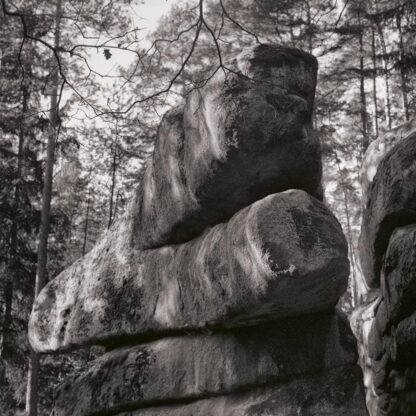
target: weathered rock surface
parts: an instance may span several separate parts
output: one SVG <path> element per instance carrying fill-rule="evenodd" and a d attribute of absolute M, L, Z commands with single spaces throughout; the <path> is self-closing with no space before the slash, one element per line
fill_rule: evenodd
<path fill-rule="evenodd" d="M 345 366 L 313 375 L 303 376 L 278 385 L 273 387 L 261 388 L 248 392 L 196 401 L 186 405 L 177 405 L 153 407 L 130 411 L 121 414 L 117 416 L 264 416 L 268 415 L 293 416 L 368 416 L 362 396 L 362 385 L 360 381 L 360 371 L 357 366 Z"/>
<path fill-rule="evenodd" d="M 368 298 L 354 310 L 350 319 L 352 329 L 357 340 L 358 353 L 360 366 L 363 372 L 363 379 L 365 390 L 366 404 L 370 415 L 375 416 L 378 406 L 379 397 L 375 391 L 374 382 L 373 361 L 369 354 L 369 339 L 372 327 L 374 323 L 377 309 L 381 301 L 381 296 L 378 292 L 372 293 L 372 297 Z"/>
<path fill-rule="evenodd" d="M 91 369 L 82 376 L 68 381 L 62 388 L 54 407 L 56 415 L 63 416 L 87 416 L 93 414 L 113 413 L 125 409 L 140 407 L 178 400 L 195 400 L 277 383 L 295 375 L 318 372 L 348 364 L 355 364 L 357 358 L 355 340 L 345 319 L 334 313 L 287 319 L 259 326 L 206 335 L 193 335 L 167 338 L 137 346 L 116 349 L 99 358 Z"/>
<path fill-rule="evenodd" d="M 412 314 L 416 308 L 416 225 L 413 224 L 408 226 L 397 228 L 392 235 L 385 258 L 382 279 L 383 300 L 386 306 L 386 314 L 385 319 L 388 324 L 393 324 Z"/>
<path fill-rule="evenodd" d="M 400 142 L 388 153 L 380 164 L 376 173 L 367 204 L 363 213 L 362 225 L 359 246 L 361 265 L 367 282 L 370 287 L 378 287 L 380 283 L 380 273 L 383 257 L 386 251 L 388 242 L 393 231 L 397 227 L 416 222 L 416 132 Z"/>
<path fill-rule="evenodd" d="M 381 135 L 369 145 L 363 159 L 361 170 L 362 208 L 364 210 L 368 203 L 370 197 L 373 184 L 373 180 L 379 165 L 386 155 L 400 142 L 416 132 L 416 119 L 412 119 Z M 379 287 L 369 287 L 362 273 L 356 273 L 354 284 L 355 293 L 357 297 L 356 302 L 359 306 L 359 309 L 365 308 L 364 304 L 370 304 L 375 296 L 378 296 Z M 358 313 L 353 314 L 360 320 Z M 367 317 L 365 322 L 368 322 L 368 315 L 364 312 Z"/>
<path fill-rule="evenodd" d="M 387 132 L 380 136 L 370 144 L 367 150 L 362 164 L 361 175 L 362 199 L 363 208 L 367 205 L 369 195 L 370 195 L 374 177 L 377 171 L 378 166 L 382 160 L 392 148 L 402 140 L 405 139 L 416 132 L 416 119 L 413 119 Z"/>
<path fill-rule="evenodd" d="M 357 336 L 360 360 L 360 364 L 363 369 L 368 409 L 371 416 L 407 416 L 416 414 L 416 161 L 416 120 L 412 120 L 385 135 L 373 143 L 367 151 L 362 170 L 363 201 L 364 211 L 359 246 L 362 269 L 368 286 L 362 303 L 352 315 L 353 329 Z"/>
<path fill-rule="evenodd" d="M 372 360 L 372 367 L 375 391 L 377 395 L 377 408 L 373 415 L 382 416 L 411 415 L 416 409 L 416 224 L 395 229 L 391 237 L 383 266 L 381 291 L 382 299 L 377 309 L 376 317 L 371 329 L 368 347 L 369 355 Z M 409 412 L 409 408 L 414 410 Z"/>
<path fill-rule="evenodd" d="M 29 325 L 29 336 L 32 346 L 39 351 L 52 351 L 83 344 L 105 342 L 130 336 L 160 334 L 168 332 L 203 328 L 207 326 L 237 326 L 273 318 L 300 315 L 329 309 L 334 306 L 346 287 L 349 269 L 346 242 L 338 221 L 321 202 L 302 191 L 294 190 L 269 196 L 240 211 L 227 224 L 220 224 L 208 230 L 200 237 L 185 244 L 144 251 L 132 250 L 128 243 L 130 220 L 129 215 L 103 239 L 89 254 L 62 273 L 45 287 L 35 302 Z"/>
<path fill-rule="evenodd" d="M 294 49 L 261 44 L 240 55 L 234 63 L 235 72 L 226 76 L 220 71 L 202 88 L 189 96 L 184 106 L 168 112 L 160 125 L 153 158 L 146 170 L 143 181 L 128 211 L 87 256 L 75 263 L 46 286 L 36 300 L 29 324 L 29 339 L 34 349 L 40 352 L 51 352 L 87 344 L 104 344 L 108 352 L 96 360 L 83 374 L 66 381 L 57 397 L 54 416 L 102 416 L 127 411 L 124 415 L 239 416 L 303 415 L 366 416 L 360 370 L 354 364 L 357 359 L 354 341 L 347 323 L 334 312 L 335 305 L 346 288 L 349 271 L 347 244 L 339 223 L 320 200 L 321 194 L 321 159 L 319 142 L 312 132 L 311 120 L 318 63 L 313 56 Z M 411 331 L 412 322 L 403 321 L 403 341 Z"/>
<path fill-rule="evenodd" d="M 190 94 L 183 109 L 179 108 L 166 114 L 159 128 L 153 158 L 147 167 L 142 187 L 138 191 L 133 213 L 134 241 L 138 248 L 153 248 L 168 244 L 185 242 L 198 235 L 207 227 L 227 220 L 240 209 L 270 194 L 292 189 L 300 189 L 319 197 L 321 174 L 321 157 L 319 141 L 312 131 L 311 120 L 317 73 L 317 61 L 313 56 L 295 49 L 261 44 L 239 56 L 234 66 L 238 73 L 229 73 L 226 77 L 221 70 L 202 88 Z"/>

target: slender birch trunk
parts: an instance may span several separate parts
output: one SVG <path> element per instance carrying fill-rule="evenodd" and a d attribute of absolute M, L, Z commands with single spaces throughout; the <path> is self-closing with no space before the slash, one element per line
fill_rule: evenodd
<path fill-rule="evenodd" d="M 82 255 L 84 256 L 86 252 L 87 243 L 88 231 L 89 224 L 89 220 L 90 202 L 91 204 L 90 197 L 90 188 L 88 191 L 87 203 L 86 216 L 84 230 L 84 237 L 83 242 Z"/>
<path fill-rule="evenodd" d="M 377 138 L 379 134 L 378 114 L 377 93 L 377 61 L 376 56 L 375 33 L 374 28 L 372 25 L 371 29 L 372 33 L 372 61 L 373 69 L 372 73 L 373 89 L 373 96 L 374 118 L 374 132 L 375 138 Z"/>
<path fill-rule="evenodd" d="M 388 127 L 390 130 L 392 127 L 391 104 L 390 89 L 390 84 L 388 64 L 387 55 L 387 49 L 383 30 L 377 15 L 375 19 L 376 26 L 378 33 L 382 50 L 383 58 L 383 65 L 385 84 L 386 91 L 385 106 L 386 119 Z M 376 0 L 375 3 L 376 15 L 378 12 L 378 4 Z"/>
<path fill-rule="evenodd" d="M 360 13 L 358 19 L 360 30 L 359 36 L 360 54 L 360 107 L 362 126 L 362 154 L 364 154 L 369 145 L 368 128 L 367 105 L 366 101 L 365 86 L 365 77 L 364 72 L 365 68 L 364 63 L 364 51 L 363 32 L 363 28 Z"/>
<path fill-rule="evenodd" d="M 113 150 L 112 171 L 112 179 L 110 195 L 110 207 L 109 218 L 108 227 L 109 229 L 113 221 L 114 215 L 113 216 L 114 198 L 114 194 L 116 183 L 117 158 L 116 144 L 114 142 L 113 145 Z"/>
<path fill-rule="evenodd" d="M 401 24 L 401 16 L 397 14 L 396 21 L 397 27 L 399 34 L 399 38 L 400 60 L 400 74 L 401 88 L 404 112 L 406 121 L 409 121 L 410 117 L 409 110 L 409 106 L 407 89 L 407 85 L 406 72 L 404 64 L 405 59 L 404 46 L 402 29 Z"/>
<path fill-rule="evenodd" d="M 52 194 L 53 172 L 55 157 L 55 150 L 58 131 L 59 115 L 58 103 L 59 81 L 59 73 L 57 67 L 53 73 L 51 78 L 52 82 L 52 87 L 50 103 L 50 124 L 47 147 L 47 153 L 42 198 L 42 203 L 41 220 L 37 256 L 37 264 L 35 288 L 35 297 L 38 295 L 47 282 L 47 250 L 50 225 L 50 211 Z M 26 396 L 26 412 L 27 416 L 37 416 L 38 398 L 39 354 L 31 350 L 29 361 L 28 382 Z M 60 25 L 62 0 L 57 0 L 55 18 L 54 49 L 59 52 L 60 42 Z"/>

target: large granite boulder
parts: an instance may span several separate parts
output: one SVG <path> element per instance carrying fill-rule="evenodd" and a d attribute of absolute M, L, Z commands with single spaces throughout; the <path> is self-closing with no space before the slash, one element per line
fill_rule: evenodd
<path fill-rule="evenodd" d="M 319 140 L 312 132 L 311 121 L 317 73 L 317 62 L 314 57 L 299 50 L 268 45 L 261 45 L 240 55 L 232 66 L 237 72 L 224 74 L 221 70 L 202 88 L 192 92 L 187 99 L 184 108 L 178 108 L 166 114 L 159 128 L 153 158 L 147 167 L 143 184 L 139 189 L 133 213 L 134 241 L 138 248 L 153 248 L 168 244 L 185 242 L 201 233 L 204 228 L 227 220 L 240 209 L 270 194 L 293 188 L 302 189 L 315 196 L 319 194 L 321 175 L 321 158 Z"/>
<path fill-rule="evenodd" d="M 416 132 L 416 119 L 412 119 L 381 135 L 369 145 L 364 157 L 361 170 L 362 205 L 364 209 L 368 203 L 368 199 L 371 194 L 371 189 L 376 172 L 380 163 L 391 149 L 402 140 L 405 139 Z"/>
<path fill-rule="evenodd" d="M 363 159 L 361 170 L 362 211 L 365 210 L 369 202 L 372 192 L 373 181 L 379 165 L 384 158 L 400 141 L 405 139 L 416 132 L 416 119 L 412 119 L 381 135 L 369 145 Z M 353 283 L 356 302 L 358 306 L 356 311 L 353 315 L 353 320 L 358 319 L 357 323 L 361 322 L 360 316 L 360 310 L 364 311 L 367 305 L 371 310 L 374 297 L 379 296 L 379 286 L 370 287 L 367 282 L 361 270 L 357 270 L 355 274 L 355 278 Z M 367 326 L 369 321 L 369 316 L 365 311 L 366 321 Z"/>
<path fill-rule="evenodd" d="M 416 140 L 415 123 L 412 121 L 386 135 L 387 138 L 380 141 L 374 147 L 376 153 L 372 156 L 370 147 L 365 160 L 363 171 L 370 171 L 368 160 L 373 160 L 377 169 L 375 176 L 368 176 L 363 191 L 363 201 L 365 205 L 359 246 L 361 262 L 367 283 L 371 290 L 367 293 L 373 297 L 357 308 L 353 315 L 354 329 L 358 336 L 360 363 L 363 369 L 368 408 L 371 416 L 408 416 L 416 413 L 416 234 Z"/>
<path fill-rule="evenodd" d="M 318 372 L 347 364 L 355 364 L 357 359 L 355 341 L 349 329 L 347 321 L 331 312 L 325 315 L 315 315 L 279 321 L 252 327 L 205 335 L 199 334 L 167 338 L 144 344 L 116 349 L 99 358 L 83 376 L 68 380 L 61 390 L 55 405 L 55 412 L 62 416 L 85 416 L 95 413 L 115 412 L 128 408 L 167 403 L 177 400 L 186 401 L 215 396 L 277 383 L 299 374 Z"/>
<path fill-rule="evenodd" d="M 393 231 L 397 227 L 416 222 L 416 132 L 399 142 L 385 157 L 380 164 L 374 179 L 367 205 L 364 209 L 359 246 L 361 265 L 367 282 L 370 287 L 380 287 L 380 273 L 383 257 L 387 249 L 388 242 Z"/>
<path fill-rule="evenodd" d="M 361 373 L 358 367 L 350 365 L 338 367 L 328 371 L 296 377 L 276 386 L 251 390 L 246 392 L 201 400 L 186 404 L 152 407 L 121 413 L 116 416 L 264 416 L 268 415 L 289 416 L 362 416 L 367 414 L 362 399 L 362 387 L 359 380 Z"/>
<path fill-rule="evenodd" d="M 89 254 L 75 263 L 47 285 L 36 300 L 29 324 L 29 339 L 34 349 L 41 352 L 58 351 L 87 344 L 104 344 L 108 351 L 83 373 L 66 381 L 57 396 L 53 412 L 56 416 L 114 415 L 127 410 L 129 415 L 234 416 L 297 415 L 366 416 L 361 372 L 355 365 L 357 354 L 350 328 L 333 309 L 347 285 L 349 270 L 347 245 L 339 223 L 320 199 L 321 166 L 319 144 L 311 129 L 311 121 L 317 66 L 315 58 L 298 50 L 261 44 L 239 56 L 234 63 L 235 70 L 226 76 L 220 72 L 201 89 L 192 93 L 183 107 L 170 111 L 162 121 L 152 161 L 148 165 L 143 182 L 125 216 L 119 220 Z"/>
<path fill-rule="evenodd" d="M 416 225 L 410 225 L 405 227 L 397 228 L 391 237 L 383 266 L 382 277 L 382 300 L 377 309 L 375 320 L 370 333 L 368 346 L 369 354 L 372 360 L 372 369 L 374 376 L 374 385 L 377 396 L 377 410 L 376 415 L 410 415 L 416 411 L 416 271 Z M 408 409 L 414 409 L 410 413 Z"/>
<path fill-rule="evenodd" d="M 202 236 L 181 245 L 174 245 L 152 250 L 140 251 L 131 248 L 127 242 L 132 218 L 127 215 L 89 254 L 62 273 L 45 287 L 35 302 L 29 325 L 30 342 L 37 351 L 52 351 L 89 343 L 108 343 L 115 339 L 210 327 L 243 325 L 253 321 L 304 314 L 332 308 L 345 289 L 349 270 L 346 242 L 338 221 L 321 202 L 302 191 L 293 190 L 269 196 L 240 211 L 227 224 L 220 224 L 206 231 Z"/>

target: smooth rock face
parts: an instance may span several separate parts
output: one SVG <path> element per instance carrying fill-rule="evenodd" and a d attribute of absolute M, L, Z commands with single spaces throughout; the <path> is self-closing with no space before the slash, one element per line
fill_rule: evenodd
<path fill-rule="evenodd" d="M 131 336 L 145 336 L 207 327 L 238 326 L 267 319 L 300 315 L 329 309 L 334 306 L 346 287 L 349 269 L 346 241 L 338 221 L 321 202 L 302 191 L 294 190 L 269 196 L 240 211 L 227 224 L 220 224 L 208 230 L 200 237 L 185 244 L 144 251 L 132 250 L 127 243 L 131 217 L 126 217 L 89 254 L 62 273 L 45 287 L 35 302 L 29 325 L 29 336 L 32 346 L 39 351 L 52 351 L 88 343 L 103 343 Z"/>
<path fill-rule="evenodd" d="M 412 415 L 416 410 L 416 225 L 410 225 L 405 227 L 397 228 L 392 235 L 387 251 L 382 274 L 382 301 L 378 307 L 375 319 L 369 337 L 368 351 L 372 361 L 372 368 L 374 376 L 374 386 L 378 397 L 377 410 L 374 414 L 378 416 L 389 416 Z"/>
<path fill-rule="evenodd" d="M 360 381 L 360 371 L 357 366 L 351 366 L 340 367 L 313 375 L 306 375 L 273 387 L 261 388 L 244 393 L 211 398 L 193 402 L 187 405 L 178 405 L 151 407 L 123 413 L 117 416 L 270 416 L 353 416 L 368 416 L 362 396 L 362 385 Z"/>
<path fill-rule="evenodd" d="M 380 164 L 376 173 L 367 204 L 363 213 L 362 225 L 359 246 L 361 265 L 367 282 L 370 287 L 380 287 L 380 273 L 383 255 L 385 254 L 390 236 L 395 228 L 412 223 L 416 223 L 416 132 L 396 145 L 386 156 Z"/>
<path fill-rule="evenodd" d="M 361 175 L 362 199 L 363 208 L 367 205 L 368 199 L 371 192 L 372 183 L 378 167 L 382 160 L 392 148 L 402 140 L 405 139 L 416 132 L 416 119 L 413 119 L 385 133 L 372 142 L 369 146 L 367 150 L 362 164 Z"/>
<path fill-rule="evenodd" d="M 207 227 L 227 220 L 240 209 L 270 194 L 291 189 L 300 189 L 319 197 L 321 174 L 321 157 L 319 139 L 312 133 L 311 120 L 317 73 L 317 61 L 313 56 L 295 49 L 266 45 L 260 45 L 253 48 L 238 57 L 234 65 L 239 73 L 229 73 L 226 77 L 221 70 L 202 88 L 190 94 L 183 109 L 178 108 L 166 114 L 159 128 L 153 158 L 147 166 L 143 185 L 138 191 L 133 213 L 134 243 L 140 249 L 155 248 L 167 244 L 183 243 L 198 235 Z"/>
<path fill-rule="evenodd" d="M 92 368 L 82 376 L 63 385 L 54 406 L 55 414 L 61 416 L 87 416 L 94 413 L 115 412 L 125 409 L 181 400 L 201 399 L 208 396 L 214 396 L 277 383 L 295 375 L 317 372 L 348 364 L 355 364 L 357 359 L 355 341 L 346 320 L 332 313 L 295 318 L 263 325 L 206 335 L 193 335 L 167 338 L 141 345 L 113 350 L 98 359 Z"/>

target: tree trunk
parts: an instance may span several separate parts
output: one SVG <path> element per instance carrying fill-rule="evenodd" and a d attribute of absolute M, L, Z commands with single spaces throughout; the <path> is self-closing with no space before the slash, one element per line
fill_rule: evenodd
<path fill-rule="evenodd" d="M 109 229 L 111 225 L 113 220 L 113 214 L 114 196 L 116 177 L 117 161 L 116 146 L 114 143 L 113 147 L 113 151 L 112 172 L 112 180 L 110 196 L 110 207 L 109 218 L 108 227 Z"/>
<path fill-rule="evenodd" d="M 312 25 L 311 8 L 310 1 L 308 0 L 305 5 L 306 5 L 306 13 L 307 31 L 307 35 L 308 51 L 311 55 L 313 52 L 313 34 Z M 317 118 L 316 111 L 313 111 L 312 122 L 312 127 L 316 129 L 317 121 L 316 116 Z M 314 102 L 314 106 L 315 108 L 315 104 Z"/>
<path fill-rule="evenodd" d="M 50 103 L 50 126 L 47 147 L 47 153 L 42 198 L 42 203 L 41 220 L 37 256 L 37 264 L 35 288 L 35 298 L 47 282 L 47 249 L 50 224 L 50 212 L 52 192 L 53 174 L 53 170 L 55 158 L 55 151 L 58 129 L 59 115 L 58 110 L 59 73 L 57 67 L 53 73 L 51 78 L 52 82 L 52 87 Z M 31 351 L 29 362 L 28 381 L 26 396 L 26 412 L 27 416 L 37 416 L 38 390 L 39 354 L 32 350 Z M 59 51 L 60 43 L 61 0 L 57 0 L 55 19 L 54 47 L 57 52 Z"/>
<path fill-rule="evenodd" d="M 308 37 L 307 35 L 308 43 L 308 51 L 311 55 L 313 51 L 313 33 L 312 28 L 311 9 L 310 3 L 308 0 L 306 4 L 307 10 L 307 25 Z"/>
<path fill-rule="evenodd" d="M 386 108 L 386 118 L 387 124 L 390 130 L 392 127 L 391 109 L 390 88 L 390 83 L 389 78 L 388 63 L 386 58 L 387 50 L 385 43 L 383 32 L 381 27 L 379 23 L 378 25 L 379 29 L 380 40 L 382 47 L 383 52 L 384 74 L 385 78 L 386 98 L 385 104 Z"/>
<path fill-rule="evenodd" d="M 289 14 L 289 29 L 291 44 L 292 47 L 296 47 L 295 34 L 294 36 L 293 25 L 293 18 L 292 14 Z M 277 28 L 277 23 L 276 26 Z"/>
<path fill-rule="evenodd" d="M 358 296 L 354 283 L 356 280 L 356 262 L 354 246 L 353 241 L 353 236 L 351 224 L 350 214 L 350 210 L 348 202 L 348 196 L 344 182 L 342 171 L 340 164 L 340 161 L 335 151 L 335 156 L 337 168 L 338 172 L 339 172 L 340 184 L 342 188 L 343 198 L 344 212 L 346 217 L 347 233 L 347 241 L 349 249 L 349 255 L 351 266 L 352 271 L 351 292 L 351 306 L 353 309 L 355 308 Z"/>
<path fill-rule="evenodd" d="M 88 190 L 87 205 L 86 216 L 84 230 L 84 238 L 83 242 L 82 255 L 84 256 L 86 252 L 87 241 L 88 231 L 89 221 L 90 201 L 90 189 Z"/>
<path fill-rule="evenodd" d="M 384 36 L 383 30 L 377 15 L 375 20 L 383 55 L 383 65 L 385 82 L 386 94 L 385 105 L 386 119 L 389 130 L 392 128 L 391 108 L 390 87 L 389 74 L 387 56 L 387 49 Z M 378 4 L 375 0 L 376 13 L 378 13 Z"/>
<path fill-rule="evenodd" d="M 362 126 L 362 154 L 364 154 L 369 145 L 368 128 L 367 107 L 365 91 L 364 60 L 363 30 L 360 13 L 359 12 L 358 18 L 360 30 L 359 36 L 360 52 L 360 107 Z"/>
<path fill-rule="evenodd" d="M 6 277 L 6 284 L 4 290 L 4 315 L 2 329 L 0 349 L 0 358 L 6 359 L 11 350 L 10 335 L 10 331 L 12 320 L 11 312 L 12 312 L 13 285 L 13 278 L 11 275 L 10 277 L 11 271 L 8 267 L 5 270 L 7 274 Z"/>
<path fill-rule="evenodd" d="M 403 107 L 406 121 L 409 121 L 410 117 L 409 111 L 409 107 L 407 91 L 407 82 L 406 78 L 405 59 L 404 47 L 402 30 L 401 25 L 401 16 L 397 14 L 396 22 L 399 34 L 400 61 L 400 74 L 401 88 L 403 103 Z"/>
<path fill-rule="evenodd" d="M 114 206 L 114 218 L 118 217 L 117 216 L 118 203 L 120 198 L 120 190 L 118 190 L 116 196 Z"/>
<path fill-rule="evenodd" d="M 371 29 L 372 33 L 372 57 L 373 71 L 372 75 L 373 85 L 373 96 L 374 118 L 374 133 L 376 139 L 379 135 L 378 116 L 377 93 L 377 63 L 376 56 L 375 37 L 375 33 L 373 25 Z"/>
<path fill-rule="evenodd" d="M 16 218 L 12 223 L 10 235 L 10 247 L 11 253 L 6 272 L 6 283 L 4 293 L 4 302 L 5 306 L 1 340 L 0 345 L 0 355 L 3 359 L 12 348 L 10 341 L 11 339 L 10 332 L 12 321 L 12 307 L 14 279 L 17 273 L 18 259 L 18 226 L 19 218 Z M 29 95 L 27 87 L 23 82 L 22 89 L 22 110 L 20 123 L 18 149 L 17 164 L 16 183 L 14 189 L 14 193 L 13 208 L 17 216 L 20 209 L 21 191 L 21 183 L 23 171 L 24 158 L 25 128 L 25 117 L 27 112 Z"/>

